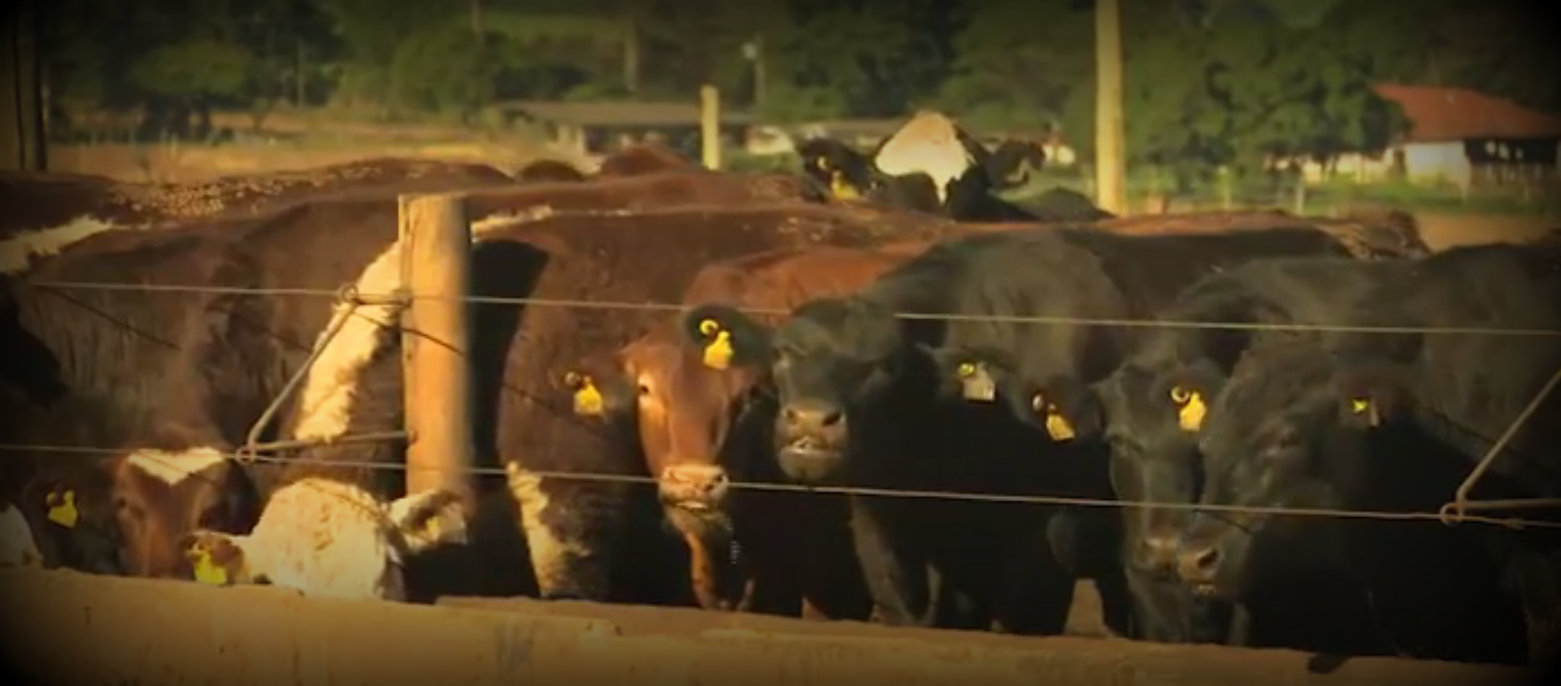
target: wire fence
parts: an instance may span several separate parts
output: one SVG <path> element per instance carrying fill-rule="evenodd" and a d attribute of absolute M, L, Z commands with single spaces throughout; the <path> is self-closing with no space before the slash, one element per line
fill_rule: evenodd
<path fill-rule="evenodd" d="M 797 484 L 750 481 L 729 481 L 728 486 L 733 489 L 814 494 L 947 500 L 1034 505 L 1128 508 L 1147 508 L 1243 514 L 1318 517 L 1391 521 L 1430 521 L 1449 523 L 1449 516 L 1444 513 L 1246 506 L 1092 498 L 1030 494 L 1000 494 L 956 491 L 840 486 L 812 486 Z M 420 467 L 400 463 L 251 455 L 238 452 L 217 453 L 234 460 L 242 459 L 275 464 L 298 464 L 347 469 L 413 471 Z M 658 483 L 654 477 L 644 475 L 528 469 L 526 473 L 538 478 L 652 485 Z M 79 455 L 118 456 L 142 452 L 134 447 L 118 448 L 16 444 L 0 444 L 0 452 L 49 452 Z M 1465 514 L 1455 516 L 1456 521 L 1514 528 L 1561 529 L 1561 522 L 1541 520 Z M 506 477 L 506 470 L 494 467 L 472 467 L 467 470 L 474 476 Z M 142 453 L 142 459 L 164 459 L 150 456 L 151 448 Z"/>
<path fill-rule="evenodd" d="M 1561 378 L 1561 370 L 1530 403 L 1460 487 L 1456 499 L 1437 512 L 1418 512 L 1243 506 L 1180 502 L 1137 501 L 1034 494 L 1006 494 L 845 486 L 816 486 L 763 482 L 729 482 L 729 488 L 806 493 L 953 500 L 1063 506 L 1170 509 L 1261 515 L 1299 516 L 1398 521 L 1427 521 L 1486 524 L 1516 529 L 1561 529 L 1561 522 L 1470 514 L 1465 510 L 1484 505 L 1484 509 L 1561 507 L 1561 501 L 1542 499 L 1490 502 L 1466 501 L 1467 490 Z M 410 300 L 464 301 L 468 303 L 586 309 L 677 312 L 688 309 L 689 304 L 524 297 L 466 296 L 412 294 L 403 289 L 382 293 L 362 293 L 351 287 L 332 289 L 293 287 L 256 288 L 202 285 L 146 284 L 42 280 L 30 282 L 33 287 L 75 290 L 119 291 L 229 295 L 327 297 L 362 304 L 404 304 Z M 978 315 L 899 312 L 897 318 L 1042 324 L 1403 334 L 1453 334 L 1561 338 L 1561 329 L 1482 327 L 1405 327 L 1332 324 L 1272 324 L 1144 319 Z M 403 431 L 372 435 L 339 437 L 328 441 L 281 441 L 260 446 L 249 445 L 227 456 L 240 461 L 406 471 L 416 468 L 407 464 L 265 455 L 260 451 L 304 448 L 313 445 L 405 438 Z M 0 444 L 0 452 L 41 452 L 109 456 L 143 452 L 138 448 L 15 444 Z M 548 479 L 644 484 L 656 484 L 656 479 L 648 475 L 526 470 L 527 474 Z M 785 315 L 788 309 L 737 307 L 741 311 L 758 314 Z M 505 469 L 472 467 L 474 476 L 505 476 Z"/>

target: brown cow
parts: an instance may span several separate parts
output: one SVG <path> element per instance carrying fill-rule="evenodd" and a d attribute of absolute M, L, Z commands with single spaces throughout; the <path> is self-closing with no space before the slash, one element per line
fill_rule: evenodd
<path fill-rule="evenodd" d="M 647 567 L 615 547 L 624 511 L 636 498 L 626 484 L 553 477 L 538 472 L 575 471 L 643 474 L 643 462 L 613 451 L 599 424 L 579 420 L 569 405 L 555 401 L 559 376 L 592 351 L 620 348 L 666 317 L 664 312 L 652 310 L 585 308 L 532 304 L 519 310 L 509 305 L 482 305 L 475 314 L 477 364 L 488 366 L 487 356 L 506 356 L 503 379 L 479 390 L 484 403 L 496 396 L 498 417 L 479 418 L 486 424 L 496 424 L 497 452 L 509 474 L 543 597 L 609 598 L 615 561 L 624 563 L 616 570 L 632 576 Z M 699 267 L 709 262 L 759 251 L 812 244 L 858 246 L 880 243 L 887 238 L 930 239 L 950 231 L 954 225 L 931 215 L 846 212 L 835 206 L 789 202 L 736 206 L 692 206 L 633 214 L 586 217 L 557 215 L 495 231 L 474 252 L 475 278 L 483 295 L 640 302 L 671 302 L 680 297 Z M 495 429 L 479 425 L 479 436 Z"/>
<path fill-rule="evenodd" d="M 596 173 L 597 177 L 620 177 L 635 176 L 672 171 L 688 172 L 693 171 L 705 171 L 705 168 L 665 145 L 656 143 L 639 143 L 625 148 L 607 156 L 600 164 Z"/>
<path fill-rule="evenodd" d="M 542 159 L 531 162 L 516 172 L 515 177 L 519 181 L 531 183 L 540 182 L 574 182 L 587 180 L 587 176 L 575 167 L 563 161 L 554 159 Z"/>
<path fill-rule="evenodd" d="M 753 609 L 798 614 L 799 593 L 810 616 L 866 619 L 866 597 L 844 527 L 844 509 L 832 498 L 751 490 L 728 498 L 729 472 L 742 481 L 777 481 L 765 461 L 748 454 L 763 446 L 729 445 L 728 436 L 751 434 L 735 430 L 734 423 L 765 415 L 752 396 L 759 378 L 740 369 L 716 371 L 691 354 L 669 321 L 605 358 L 592 358 L 565 375 L 565 383 L 575 398 L 574 411 L 635 427 L 628 436 L 658 482 L 658 492 L 667 519 L 688 545 L 694 598 L 705 609 Z M 927 243 L 909 242 L 859 249 L 826 247 L 784 249 L 743 256 L 704 268 L 684 295 L 684 302 L 718 300 L 736 305 L 784 311 L 815 296 L 852 292 L 924 248 Z"/>

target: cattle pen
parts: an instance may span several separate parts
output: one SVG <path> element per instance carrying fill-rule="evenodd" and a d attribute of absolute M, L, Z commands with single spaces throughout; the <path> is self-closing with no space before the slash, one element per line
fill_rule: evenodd
<path fill-rule="evenodd" d="M 283 588 L 257 586 L 213 587 L 180 581 L 110 577 L 63 570 L 0 570 L 0 610 L 6 619 L 3 656 L 7 674 L 25 683 L 98 684 L 222 683 L 227 684 L 549 684 L 553 683 L 746 684 L 1083 684 L 1380 684 L 1527 684 L 1530 672 L 1516 667 L 1385 657 L 1355 657 L 1324 667 L 1322 658 L 1302 651 L 1151 643 L 1108 637 L 1023 637 L 977 632 L 889 627 L 853 621 L 818 621 L 693 609 L 526 599 L 442 596 L 431 604 L 310 598 Z M 466 489 L 473 473 L 471 371 L 464 361 L 470 323 L 458 299 L 471 300 L 468 250 L 473 233 L 459 194 L 402 199 L 400 286 L 392 293 L 344 293 L 346 301 L 393 299 L 401 304 L 407 454 L 407 492 L 438 486 Z M 240 459 L 280 446 L 256 441 L 261 417 Z M 1458 493 L 1460 519 L 1467 504 L 1465 488 Z"/>

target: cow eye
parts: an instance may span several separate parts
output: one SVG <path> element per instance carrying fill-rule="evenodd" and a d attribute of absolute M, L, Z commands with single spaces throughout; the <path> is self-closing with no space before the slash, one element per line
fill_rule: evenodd
<path fill-rule="evenodd" d="M 650 388 L 644 384 L 639 384 L 638 387 L 638 394 L 642 396 L 649 395 L 650 393 Z"/>

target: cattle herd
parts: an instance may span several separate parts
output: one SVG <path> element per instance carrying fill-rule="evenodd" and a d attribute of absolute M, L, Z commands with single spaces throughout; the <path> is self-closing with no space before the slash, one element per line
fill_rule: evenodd
<path fill-rule="evenodd" d="M 513 176 L 480 165 L 374 160 L 300 173 L 173 188 L 132 186 L 92 177 L 10 175 L 0 225 L 0 555 L 0 564 L 63 567 L 93 573 L 291 587 L 309 595 L 425 602 L 442 595 L 519 595 L 653 604 L 1035 635 L 1061 633 L 1079 579 L 1094 580 L 1109 630 L 1127 638 L 1522 664 L 1551 660 L 1561 631 L 1561 547 L 1545 519 L 1524 528 L 1276 513 L 1274 508 L 1434 513 L 1494 445 L 1502 447 L 1472 494 L 1479 498 L 1561 497 L 1554 401 L 1498 442 L 1561 367 L 1561 240 L 1429 250 L 1405 216 L 1306 218 L 1275 211 L 1114 217 L 1063 189 L 1028 203 L 1000 199 L 1036 148 L 1011 144 L 989 153 L 942 115 L 921 112 L 868 155 L 826 139 L 802 145 L 803 174 L 736 175 L 708 171 L 651 146 L 622 151 L 591 173 L 544 161 Z M 397 193 L 460 190 L 472 223 L 472 338 L 474 499 L 440 489 L 406 494 L 398 300 L 379 296 L 400 286 Z M 622 307 L 564 307 L 556 300 L 618 302 Z M 241 454 L 252 433 L 270 448 Z"/>

